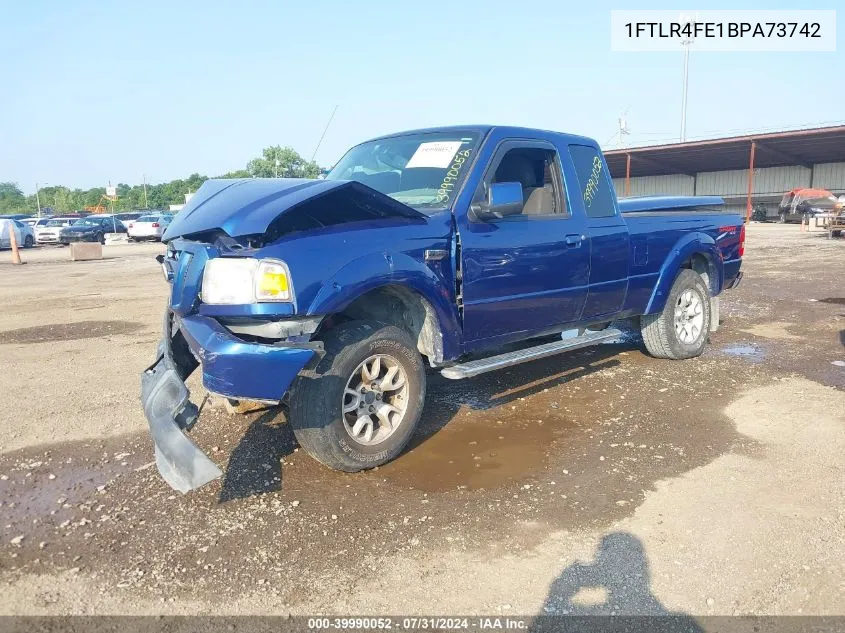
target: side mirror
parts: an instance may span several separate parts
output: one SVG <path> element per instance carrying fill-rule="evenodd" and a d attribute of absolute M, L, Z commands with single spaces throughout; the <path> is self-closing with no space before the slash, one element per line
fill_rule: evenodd
<path fill-rule="evenodd" d="M 474 207 L 475 214 L 481 219 L 498 219 L 521 214 L 524 205 L 522 185 L 518 182 L 502 182 L 491 184 L 488 189 L 487 201 Z"/>

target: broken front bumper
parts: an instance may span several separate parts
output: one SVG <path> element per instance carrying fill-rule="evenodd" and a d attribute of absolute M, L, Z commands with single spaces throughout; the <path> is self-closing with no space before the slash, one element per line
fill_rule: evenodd
<path fill-rule="evenodd" d="M 159 472 L 171 487 L 183 493 L 202 486 L 220 476 L 222 472 L 185 434 L 196 422 L 200 410 L 189 399 L 190 393 L 184 382 L 201 361 L 205 388 L 228 397 L 250 400 L 280 401 L 297 375 L 315 355 L 315 349 L 309 346 L 280 346 L 249 343 L 235 337 L 212 318 L 196 316 L 182 318 L 176 328 L 169 309 L 165 316 L 163 341 L 159 344 L 156 362 L 143 372 L 141 383 L 141 399 L 155 447 L 155 458 Z"/>

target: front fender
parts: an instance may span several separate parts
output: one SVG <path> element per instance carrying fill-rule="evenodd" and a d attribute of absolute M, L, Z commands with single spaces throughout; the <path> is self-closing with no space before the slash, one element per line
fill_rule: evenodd
<path fill-rule="evenodd" d="M 708 260 L 710 272 L 710 287 L 713 296 L 721 292 L 723 275 L 721 254 L 713 238 L 705 233 L 696 232 L 684 235 L 675 245 L 668 254 L 660 270 L 658 280 L 650 298 L 644 313 L 649 314 L 660 312 L 664 307 L 673 283 L 683 263 L 696 254 L 702 255 Z"/>
<path fill-rule="evenodd" d="M 417 292 L 431 305 L 435 312 L 442 337 L 444 358 L 454 358 L 461 354 L 460 328 L 456 307 L 447 283 L 424 264 L 402 253 L 372 253 L 351 261 L 323 282 L 308 310 L 308 315 L 325 315 L 342 311 L 357 298 L 374 289 L 389 285 L 398 285 Z"/>

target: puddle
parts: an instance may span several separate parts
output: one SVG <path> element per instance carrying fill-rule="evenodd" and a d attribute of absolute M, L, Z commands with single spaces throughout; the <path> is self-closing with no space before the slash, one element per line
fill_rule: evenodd
<path fill-rule="evenodd" d="M 466 423 L 454 429 L 442 429 L 396 460 L 380 468 L 379 476 L 406 487 L 427 492 L 442 492 L 459 489 L 477 490 L 499 488 L 542 472 L 548 460 L 552 444 L 562 425 L 560 420 L 512 422 L 505 417 L 500 422 Z"/>
<path fill-rule="evenodd" d="M 753 362 L 762 362 L 765 357 L 765 352 L 759 347 L 752 344 L 740 343 L 738 344 L 730 345 L 723 348 L 720 351 L 725 354 L 744 358 Z"/>
<path fill-rule="evenodd" d="M 93 321 L 85 321 L 55 324 L 22 328 L 0 332 L 0 344 L 7 344 L 11 343 L 24 344 L 98 338 L 109 335 L 128 333 L 140 329 L 143 324 L 126 321 Z"/>
<path fill-rule="evenodd" d="M 46 523 L 57 523 L 74 514 L 85 502 L 91 504 L 96 494 L 116 478 L 149 460 L 149 452 L 131 444 L 121 446 L 116 443 L 89 442 L 80 444 L 71 451 L 27 449 L 4 455 L 1 460 L 3 477 L 0 481 L 0 505 L 3 509 L 7 529 L 13 525 L 17 528 L 32 531 L 34 526 Z"/>

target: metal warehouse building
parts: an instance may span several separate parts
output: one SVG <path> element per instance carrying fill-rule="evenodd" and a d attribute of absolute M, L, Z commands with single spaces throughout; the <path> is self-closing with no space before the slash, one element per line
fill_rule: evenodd
<path fill-rule="evenodd" d="M 837 194 L 845 193 L 845 126 L 836 126 L 732 137 L 718 139 L 610 150 L 605 154 L 618 196 L 635 196 L 668 194 L 683 195 L 721 195 L 731 208 L 750 216 L 752 205 L 762 203 L 771 217 L 776 215 L 778 205 L 784 193 L 795 188 L 822 188 Z"/>

